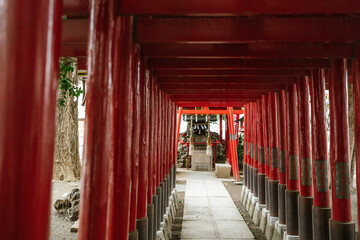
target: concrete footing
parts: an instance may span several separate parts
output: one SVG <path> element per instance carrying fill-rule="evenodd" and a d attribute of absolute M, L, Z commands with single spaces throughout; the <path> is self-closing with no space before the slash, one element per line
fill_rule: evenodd
<path fill-rule="evenodd" d="M 277 220 L 278 222 L 278 217 L 271 217 L 270 214 L 267 217 L 267 222 L 265 232 L 265 236 L 267 240 L 271 240 L 272 239 L 275 227 L 275 224 Z"/>
<path fill-rule="evenodd" d="M 265 233 L 267 222 L 268 217 L 270 213 L 270 211 L 266 209 L 266 207 L 262 209 L 261 213 L 260 224 L 260 228 L 263 233 Z"/>
<path fill-rule="evenodd" d="M 255 208 L 256 203 L 260 202 L 258 201 L 258 197 L 256 197 L 253 195 L 250 201 L 251 201 L 250 203 L 249 210 L 249 214 L 251 218 L 252 218 L 254 214 Z"/>
<path fill-rule="evenodd" d="M 286 231 L 286 225 L 284 224 L 280 224 L 279 221 L 276 221 L 274 230 L 273 235 L 271 240 L 283 240 L 285 231 Z"/>
<path fill-rule="evenodd" d="M 255 225 L 259 226 L 260 224 L 261 217 L 262 211 L 266 206 L 265 204 L 259 204 L 258 201 L 255 205 L 255 207 L 252 219 Z"/>
<path fill-rule="evenodd" d="M 243 196 L 243 198 L 241 200 L 242 205 L 245 207 L 248 195 L 250 191 L 249 190 L 246 186 L 244 186 L 245 190 Z"/>
<path fill-rule="evenodd" d="M 245 207 L 248 212 L 249 212 L 250 205 L 252 197 L 254 196 L 253 193 L 250 192 L 248 195 L 246 202 L 246 203 Z"/>
<path fill-rule="evenodd" d="M 297 235 L 287 235 L 286 231 L 284 234 L 284 236 L 283 240 L 299 240 L 299 236 Z"/>
<path fill-rule="evenodd" d="M 160 226 L 155 233 L 156 235 L 154 239 L 159 240 L 171 240 L 172 238 L 172 232 L 171 234 L 172 225 L 175 221 L 175 217 L 178 207 L 177 193 L 176 189 L 173 189 L 170 194 L 170 196 L 167 201 L 168 207 L 165 208 L 165 213 L 162 217 L 163 221 L 160 222 Z"/>

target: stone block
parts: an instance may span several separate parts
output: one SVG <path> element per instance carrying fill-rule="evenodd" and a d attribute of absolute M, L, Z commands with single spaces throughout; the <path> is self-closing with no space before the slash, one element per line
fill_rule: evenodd
<path fill-rule="evenodd" d="M 249 209 L 249 214 L 251 218 L 253 217 L 256 203 L 258 203 L 258 197 L 256 197 L 253 195 L 251 199 L 251 201 Z"/>
<path fill-rule="evenodd" d="M 259 204 L 258 201 L 255 205 L 254 213 L 252 219 L 255 225 L 259 226 L 260 225 L 260 221 L 261 217 L 262 209 L 266 207 L 267 206 L 263 204 Z"/>
<path fill-rule="evenodd" d="M 229 178 L 231 173 L 231 166 L 228 164 L 215 164 L 215 171 L 217 178 Z"/>
<path fill-rule="evenodd" d="M 275 227 L 275 224 L 277 220 L 278 222 L 278 218 L 276 217 L 271 217 L 270 214 L 267 217 L 267 222 L 265 232 L 265 236 L 267 240 L 271 240 L 272 239 Z"/>
<path fill-rule="evenodd" d="M 263 208 L 261 214 L 260 224 L 260 228 L 263 233 L 265 233 L 265 231 L 267 223 L 267 217 L 270 213 L 270 211 L 265 208 Z"/>
<path fill-rule="evenodd" d="M 283 240 L 284 236 L 284 232 L 286 231 L 286 225 L 284 224 L 279 224 L 279 221 L 276 221 L 275 226 L 274 232 L 273 235 L 272 240 Z"/>
<path fill-rule="evenodd" d="M 283 240 L 299 240 L 299 236 L 297 235 L 287 235 L 286 231 L 285 230 Z"/>
<path fill-rule="evenodd" d="M 253 198 L 253 193 L 249 192 L 246 202 L 246 203 L 245 207 L 248 212 L 249 212 L 250 205 L 251 201 L 252 196 Z"/>

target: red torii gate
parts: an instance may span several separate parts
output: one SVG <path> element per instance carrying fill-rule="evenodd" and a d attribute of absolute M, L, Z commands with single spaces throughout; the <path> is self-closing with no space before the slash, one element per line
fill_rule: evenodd
<path fill-rule="evenodd" d="M 129 234 L 134 234 L 134 221 L 145 222 L 144 209 L 163 212 L 168 191 L 175 184 L 176 106 L 245 107 L 245 184 L 268 208 L 272 217 L 276 217 L 276 203 L 279 209 L 279 222 L 285 223 L 283 214 L 285 209 L 287 234 L 300 235 L 314 231 L 313 239 L 355 239 L 354 226 L 350 213 L 348 129 L 347 120 L 347 78 L 354 83 L 355 123 L 360 121 L 359 23 L 360 3 L 356 0 L 302 1 L 292 2 L 281 0 L 269 4 L 266 0 L 246 0 L 239 4 L 237 0 L 222 1 L 210 0 L 205 3 L 201 0 L 167 1 L 126 0 L 120 1 L 98 0 L 39 0 L 35 6 L 32 1 L 4 0 L 0 7 L 0 214 L 7 217 L 0 220 L 0 231 L 4 239 L 47 239 L 49 232 L 49 213 L 56 102 L 56 85 L 59 55 L 78 57 L 80 69 L 88 69 L 88 89 L 80 225 L 79 239 L 127 239 Z M 325 83 L 330 90 L 331 176 L 327 174 L 327 155 L 324 99 Z M 355 124 L 357 172 L 360 173 L 360 126 Z M 154 236 L 163 215 L 150 214 L 152 221 L 147 233 Z M 297 202 L 299 194 L 302 198 L 313 198 L 313 213 L 309 211 L 310 207 Z M 311 99 L 311 136 L 309 137 L 307 102 L 308 92 Z M 240 76 L 278 76 L 269 81 L 259 77 L 246 79 Z M 133 121 L 144 110 L 148 115 L 145 120 Z M 148 139 L 148 144 L 142 144 L 141 152 L 135 145 Z M 330 177 L 333 188 L 331 196 L 327 184 Z M 139 164 L 136 174 L 130 158 Z M 304 220 L 313 220 L 313 225 L 301 224 Z M 312 159 L 312 171 L 310 175 L 308 158 Z M 300 81 L 295 83 L 292 78 L 279 76 L 294 76 Z M 276 183 L 280 194 L 276 202 Z M 139 136 L 139 124 L 145 135 Z M 131 190 L 139 192 L 138 197 L 131 194 Z M 130 208 L 130 202 L 139 204 Z M 280 148 L 280 161 L 276 154 Z M 277 108 L 272 101 L 279 101 Z M 183 84 L 176 78 L 184 78 Z M 217 84 L 213 77 L 221 79 Z M 360 189 L 360 177 L 356 188 Z M 151 149 L 149 142 L 156 144 Z M 282 204 L 285 194 L 287 201 Z"/>
<path fill-rule="evenodd" d="M 227 122 L 228 122 L 230 138 L 229 139 L 229 147 L 227 144 L 226 148 L 230 148 L 230 162 L 229 162 L 232 168 L 232 172 L 235 180 L 238 181 L 240 180 L 238 163 L 238 159 L 236 147 L 236 142 L 237 138 L 235 134 L 235 129 L 233 115 L 236 114 L 242 114 L 245 112 L 242 110 L 235 110 L 234 111 L 232 107 L 227 107 L 227 109 L 225 110 L 208 109 L 210 108 L 205 106 L 203 110 L 198 110 L 194 109 L 194 110 L 183 109 L 183 107 L 180 107 L 177 113 L 178 114 L 177 127 L 177 136 L 176 155 L 177 157 L 178 141 L 180 128 L 181 118 L 182 114 L 191 114 L 220 115 L 225 114 L 227 117 Z"/>

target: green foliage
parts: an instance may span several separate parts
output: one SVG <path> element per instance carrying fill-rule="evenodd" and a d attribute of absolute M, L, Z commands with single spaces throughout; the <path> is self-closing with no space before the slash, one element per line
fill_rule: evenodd
<path fill-rule="evenodd" d="M 82 92 L 81 87 L 77 88 L 75 82 L 69 77 L 74 71 L 74 67 L 72 66 L 72 62 L 61 59 L 60 62 L 59 81 L 59 85 L 60 95 L 58 98 L 58 105 L 59 109 L 60 107 L 65 105 L 65 101 L 68 97 L 72 97 L 78 98 Z"/>
<path fill-rule="evenodd" d="M 238 163 L 239 169 L 242 169 L 243 163 L 243 133 L 240 132 L 240 134 L 238 140 L 237 153 L 238 159 Z"/>

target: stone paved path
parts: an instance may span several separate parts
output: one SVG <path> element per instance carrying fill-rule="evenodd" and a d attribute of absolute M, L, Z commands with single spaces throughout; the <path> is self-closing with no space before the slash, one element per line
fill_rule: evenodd
<path fill-rule="evenodd" d="M 213 173 L 207 172 L 204 180 L 199 179 L 199 175 L 201 177 L 202 172 L 191 172 L 192 177 L 185 176 L 186 181 L 184 213 L 181 236 L 183 240 L 190 239 L 222 239 L 226 240 L 235 239 L 249 240 L 254 238 L 246 223 L 240 214 L 226 189 L 220 179 L 217 179 Z M 195 178 L 193 174 L 198 175 Z"/>

